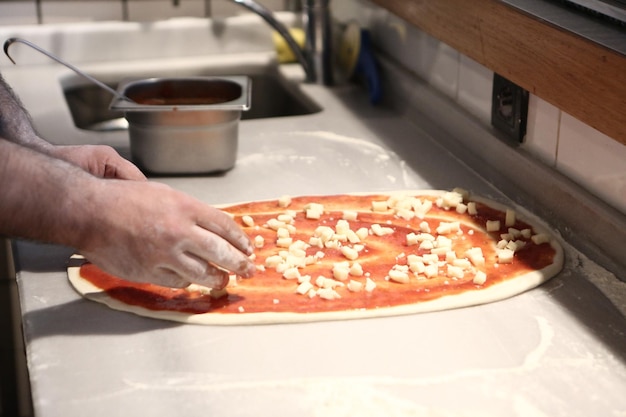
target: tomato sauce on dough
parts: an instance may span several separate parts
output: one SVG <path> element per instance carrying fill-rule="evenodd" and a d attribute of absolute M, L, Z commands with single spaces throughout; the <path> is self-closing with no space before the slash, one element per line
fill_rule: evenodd
<path fill-rule="evenodd" d="M 363 228 L 371 229 L 374 224 L 393 229 L 393 233 L 377 236 L 370 233 L 362 242 L 358 258 L 350 261 L 359 263 L 363 271 L 363 276 L 351 276 L 334 288 L 339 298 L 325 299 L 315 295 L 296 293 L 299 283 L 298 279 L 287 279 L 273 268 L 261 268 L 252 279 L 234 279 L 224 295 L 218 298 L 204 292 L 186 289 L 173 289 L 147 283 L 130 282 L 103 272 L 93 264 L 85 263 L 79 272 L 83 278 L 121 302 L 151 310 L 165 310 L 193 314 L 213 313 L 218 314 L 239 314 L 269 312 L 310 313 L 364 309 L 377 309 L 421 302 L 471 291 L 478 291 L 527 273 L 540 270 L 554 262 L 555 251 L 549 243 L 534 244 L 528 238 L 522 250 L 516 251 L 512 263 L 497 263 L 496 245 L 505 229 L 487 233 L 484 226 L 487 220 L 500 220 L 504 225 L 505 213 L 477 202 L 478 214 L 470 215 L 434 205 L 424 218 L 404 219 L 392 213 L 379 213 L 371 210 L 372 201 L 382 201 L 390 197 L 382 195 L 357 196 L 356 195 L 295 197 L 287 208 L 280 208 L 276 200 L 241 204 L 225 208 L 251 237 L 262 236 L 265 244 L 255 251 L 256 265 L 264 265 L 268 257 L 279 254 L 288 248 L 276 246 L 276 231 L 266 225 L 280 214 L 289 213 L 292 217 L 290 238 L 307 242 L 319 226 L 335 228 L 346 210 L 358 212 L 357 220 L 349 221 L 351 231 Z M 480 247 L 486 261 L 481 269 L 488 279 L 482 284 L 473 283 L 477 268 L 470 268 L 460 277 L 453 277 L 446 274 L 445 256 L 439 255 L 438 275 L 431 277 L 411 273 L 407 283 L 396 282 L 388 277 L 393 267 L 407 265 L 409 255 L 423 256 L 430 251 L 407 243 L 407 233 L 417 233 L 426 221 L 433 235 L 440 222 L 460 221 L 460 230 L 445 236 L 453 241 L 453 249 L 460 257 L 469 248 Z M 312 283 L 320 276 L 333 279 L 333 267 L 335 263 L 348 261 L 339 247 L 325 247 L 311 246 L 306 248 L 306 256 L 314 257 L 321 252 L 323 256 L 316 261 L 299 269 L 301 275 L 309 275 Z M 319 219 L 307 219 L 305 212 L 306 205 L 313 202 L 324 205 L 324 212 Z M 350 291 L 347 282 L 353 280 L 364 284 L 367 278 L 377 285 L 373 290 Z M 532 226 L 518 220 L 512 227 L 518 230 L 528 229 Z M 253 226 L 244 224 L 242 216 L 249 216 L 255 221 Z M 435 197 L 418 197 L 434 201 Z"/>

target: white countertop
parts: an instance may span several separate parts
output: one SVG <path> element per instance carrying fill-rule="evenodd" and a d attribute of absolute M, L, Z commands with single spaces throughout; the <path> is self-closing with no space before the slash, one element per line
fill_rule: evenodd
<path fill-rule="evenodd" d="M 626 416 L 626 318 L 603 293 L 596 283 L 616 278 L 566 245 L 565 270 L 543 286 L 502 302 L 469 308 L 392 318 L 300 324 L 227 327 L 183 325 L 149 319 L 115 311 L 80 297 L 68 284 L 64 267 L 72 250 L 55 246 L 17 242 L 18 279 L 35 416 L 274 416 L 557 416 Z M 285 118 L 243 121 L 240 125 L 238 162 L 233 170 L 218 176 L 156 178 L 212 204 L 303 194 L 426 188 L 446 189 L 458 186 L 506 202 L 506 197 L 436 142 L 436 136 L 390 109 L 370 107 L 364 92 L 354 87 L 327 88 L 308 84 L 303 90 L 325 109 L 317 114 Z M 126 154 L 129 148 L 124 132 L 101 136 L 79 131 L 72 126 L 67 109 L 60 102 L 59 75 L 66 74 L 59 66 L 37 66 L 4 69 L 3 73 L 32 112 L 39 129 L 55 143 L 110 143 Z M 111 63 L 102 66 L 122 69 L 125 64 Z"/>

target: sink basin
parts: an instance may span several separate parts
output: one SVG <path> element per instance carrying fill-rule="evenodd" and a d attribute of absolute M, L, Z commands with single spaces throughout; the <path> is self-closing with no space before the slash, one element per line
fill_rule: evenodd
<path fill-rule="evenodd" d="M 251 100 L 251 106 L 250 110 L 242 112 L 241 120 L 296 116 L 316 113 L 321 111 L 321 107 L 300 90 L 297 84 L 286 79 L 270 67 L 251 67 L 242 72 L 235 69 L 208 69 L 190 72 L 178 71 L 174 74 L 168 71 L 148 73 L 140 76 L 133 75 L 132 78 L 147 78 L 167 76 L 206 75 L 246 75 L 252 79 Z M 65 100 L 71 113 L 75 126 L 83 130 L 96 131 L 107 131 L 124 130 L 128 128 L 128 124 L 124 116 L 123 112 L 110 110 L 109 106 L 113 97 L 110 93 L 97 86 L 87 82 L 78 76 L 62 81 Z M 120 82 L 128 77 L 123 75 L 115 76 L 108 76 L 96 77 L 116 90 Z"/>

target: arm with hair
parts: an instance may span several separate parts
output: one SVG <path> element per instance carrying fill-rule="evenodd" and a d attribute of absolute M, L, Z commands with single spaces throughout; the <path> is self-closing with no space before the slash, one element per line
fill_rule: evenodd
<path fill-rule="evenodd" d="M 141 180 L 146 178 L 136 166 L 123 158 L 110 146 L 97 145 L 65 146 L 54 146 L 40 137 L 34 128 L 29 114 L 24 108 L 16 95 L 0 74 L 0 137 L 15 143 L 56 158 L 62 159 L 76 165 L 97 176 L 108 178 L 115 178 Z"/>
<path fill-rule="evenodd" d="M 247 236 L 227 214 L 162 184 L 149 182 L 98 178 L 74 165 L 0 138 L 0 235 L 54 243 L 76 248 L 91 261 L 106 271 L 126 279 L 151 282 L 168 286 L 181 287 L 193 282 L 211 287 L 223 287 L 228 283 L 228 270 L 245 277 L 252 275 L 255 267 L 248 257 L 252 252 L 252 246 Z"/>

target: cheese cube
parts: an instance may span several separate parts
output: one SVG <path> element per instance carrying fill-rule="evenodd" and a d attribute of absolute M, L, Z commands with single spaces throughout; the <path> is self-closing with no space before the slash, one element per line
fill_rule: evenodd
<path fill-rule="evenodd" d="M 423 272 L 425 276 L 429 278 L 436 277 L 438 274 L 438 265 L 436 264 L 429 264 L 428 266 L 427 264 Z"/>
<path fill-rule="evenodd" d="M 257 248 L 261 248 L 263 247 L 265 242 L 263 237 L 259 235 L 256 235 L 254 239 L 254 246 Z"/>
<path fill-rule="evenodd" d="M 484 266 L 485 262 L 485 259 L 481 248 L 479 247 L 472 247 L 465 252 L 465 256 L 469 258 L 470 262 L 476 267 L 480 267 Z"/>
<path fill-rule="evenodd" d="M 486 223 L 486 228 L 487 232 L 495 232 L 500 230 L 500 221 L 498 220 L 488 220 Z"/>
<path fill-rule="evenodd" d="M 423 262 L 426 264 L 436 264 L 439 262 L 439 258 L 438 255 L 434 254 L 424 254 L 422 257 Z"/>
<path fill-rule="evenodd" d="M 352 230 L 348 230 L 346 234 L 347 240 L 351 243 L 359 243 L 361 240 L 357 234 Z"/>
<path fill-rule="evenodd" d="M 437 227 L 436 232 L 441 235 L 443 234 L 447 234 L 455 232 L 458 232 L 460 229 L 460 222 L 440 222 L 439 226 Z"/>
<path fill-rule="evenodd" d="M 464 277 L 464 273 L 463 269 L 457 266 L 452 265 L 448 264 L 447 267 L 447 276 L 460 279 Z"/>
<path fill-rule="evenodd" d="M 387 211 L 389 207 L 388 206 L 387 201 L 372 201 L 372 205 L 371 207 L 373 212 L 385 212 Z"/>
<path fill-rule="evenodd" d="M 322 289 L 317 290 L 317 294 L 320 298 L 328 300 L 333 300 L 341 298 L 340 294 L 337 293 L 334 289 L 330 288 L 320 288 Z"/>
<path fill-rule="evenodd" d="M 283 208 L 288 207 L 291 203 L 291 198 L 287 195 L 282 195 L 278 200 L 278 205 Z"/>
<path fill-rule="evenodd" d="M 462 214 L 466 213 L 468 208 L 467 205 L 463 204 L 464 203 L 459 203 L 455 208 L 457 213 Z"/>
<path fill-rule="evenodd" d="M 505 219 L 505 226 L 509 227 L 514 225 L 516 222 L 516 215 L 515 211 L 511 210 L 512 209 L 508 209 L 506 210 Z"/>
<path fill-rule="evenodd" d="M 277 219 L 269 219 L 266 224 L 266 226 L 275 231 L 282 227 L 284 227 L 286 226 L 285 222 L 280 221 Z"/>
<path fill-rule="evenodd" d="M 508 263 L 512 263 L 513 261 L 514 255 L 514 251 L 513 251 L 509 249 L 499 249 L 496 251 L 496 255 L 498 259 L 498 263 L 503 264 Z"/>
<path fill-rule="evenodd" d="M 301 276 L 297 267 L 290 267 L 283 272 L 283 278 L 288 279 L 297 279 Z"/>
<path fill-rule="evenodd" d="M 267 257 L 265 261 L 265 266 L 269 268 L 276 268 L 279 264 L 283 262 L 283 258 L 281 256 L 277 255 L 273 255 L 268 257 Z"/>
<path fill-rule="evenodd" d="M 343 219 L 339 219 L 341 220 L 338 220 L 335 228 L 335 233 L 338 234 L 344 235 L 350 230 L 350 226 L 348 221 Z"/>
<path fill-rule="evenodd" d="M 354 280 L 350 280 L 347 286 L 347 289 L 352 292 L 358 292 L 362 290 L 363 288 L 363 284 L 359 282 Z"/>
<path fill-rule="evenodd" d="M 342 247 L 341 248 L 341 252 L 343 256 L 350 260 L 354 260 L 358 258 L 359 256 L 358 252 L 354 249 L 348 246 L 344 246 Z"/>
<path fill-rule="evenodd" d="M 367 279 L 366 277 L 365 290 L 368 292 L 372 292 L 376 287 L 377 286 L 375 282 L 368 277 Z"/>
<path fill-rule="evenodd" d="M 388 273 L 389 278 L 393 281 L 399 283 L 409 283 L 408 266 L 404 265 L 395 265 Z"/>
<path fill-rule="evenodd" d="M 396 215 L 401 218 L 408 221 L 415 217 L 415 212 L 409 209 L 401 208 L 396 210 Z"/>
<path fill-rule="evenodd" d="M 364 227 L 361 227 L 355 232 L 358 237 L 361 241 L 365 240 L 369 235 L 369 231 L 368 228 Z"/>
<path fill-rule="evenodd" d="M 313 290 L 313 286 L 309 281 L 305 281 L 299 284 L 296 290 L 296 293 L 303 295 L 307 294 L 312 288 Z"/>
<path fill-rule="evenodd" d="M 358 262 L 354 262 L 351 266 L 349 270 L 349 274 L 352 276 L 361 276 L 363 275 L 363 271 L 362 267 Z"/>
<path fill-rule="evenodd" d="M 473 283 L 477 285 L 483 285 L 486 281 L 487 276 L 485 272 L 481 271 L 477 271 L 473 279 Z"/>
<path fill-rule="evenodd" d="M 373 224 L 371 227 L 373 234 L 380 237 L 380 236 L 384 236 L 390 234 L 391 234 L 395 231 L 392 228 L 388 227 L 384 227 L 378 224 Z"/>
<path fill-rule="evenodd" d="M 454 259 L 456 260 L 452 261 L 452 265 L 459 267 L 465 270 L 469 269 L 472 267 L 472 263 L 467 259 L 461 258 L 459 259 Z"/>
<path fill-rule="evenodd" d="M 550 237 L 548 234 L 540 233 L 532 236 L 531 239 L 535 244 L 540 245 L 538 244 L 549 243 L 550 241 Z"/>
<path fill-rule="evenodd" d="M 411 271 L 417 274 L 423 273 L 425 271 L 425 267 L 424 263 L 420 260 L 416 260 L 414 261 L 409 261 L 408 265 L 409 265 L 410 272 Z"/>
<path fill-rule="evenodd" d="M 320 211 L 312 209 L 308 208 L 310 209 L 306 209 L 305 213 L 305 217 L 308 219 L 318 220 L 320 219 L 322 214 L 323 214 L 323 211 Z"/>
<path fill-rule="evenodd" d="M 411 246 L 416 244 L 419 243 L 418 236 L 413 232 L 406 234 L 406 242 L 407 246 Z"/>
<path fill-rule="evenodd" d="M 292 244 L 293 240 L 291 237 L 281 237 L 283 238 L 279 238 L 276 240 L 276 244 L 278 247 L 282 247 L 287 248 Z"/>

